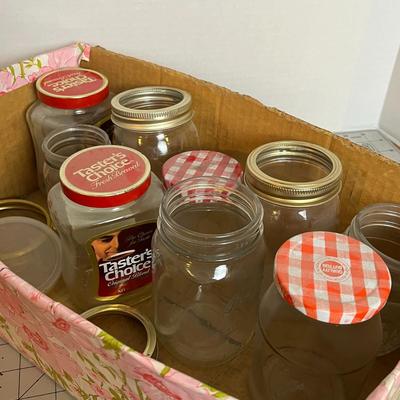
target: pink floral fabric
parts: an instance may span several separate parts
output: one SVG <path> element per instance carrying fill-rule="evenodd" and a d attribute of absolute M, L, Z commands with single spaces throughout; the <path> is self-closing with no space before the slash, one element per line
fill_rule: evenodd
<path fill-rule="evenodd" d="M 23 61 L 0 70 L 0 96 L 36 80 L 41 75 L 52 70 L 64 67 L 75 67 L 79 66 L 81 60 L 88 61 L 90 56 L 90 45 L 83 43 L 77 43 L 58 49 L 49 53 L 40 55 Z"/>
<path fill-rule="evenodd" d="M 400 361 L 392 372 L 383 380 L 380 384 L 369 396 L 366 400 L 396 400 L 400 399 Z"/>
<path fill-rule="evenodd" d="M 93 400 L 210 400 L 214 399 L 231 400 L 235 399 L 211 387 L 166 366 L 127 347 L 102 330 L 59 303 L 55 302 L 10 271 L 4 264 L 0 262 L 0 336 L 78 399 Z"/>

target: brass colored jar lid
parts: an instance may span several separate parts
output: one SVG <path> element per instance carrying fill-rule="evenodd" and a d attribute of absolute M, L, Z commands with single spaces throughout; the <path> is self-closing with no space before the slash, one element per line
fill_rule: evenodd
<path fill-rule="evenodd" d="M 244 180 L 249 187 L 261 198 L 272 203 L 294 207 L 308 205 L 316 205 L 326 202 L 340 192 L 342 183 L 342 166 L 338 157 L 330 151 L 318 145 L 300 141 L 278 141 L 265 144 L 253 150 L 247 158 Z"/>
<path fill-rule="evenodd" d="M 151 132 L 169 129 L 177 127 L 191 121 L 193 115 L 191 94 L 183 90 L 174 88 L 158 86 L 143 87 L 127 90 L 113 97 L 111 102 L 112 110 L 112 120 L 114 124 L 122 128 L 146 132 Z"/>

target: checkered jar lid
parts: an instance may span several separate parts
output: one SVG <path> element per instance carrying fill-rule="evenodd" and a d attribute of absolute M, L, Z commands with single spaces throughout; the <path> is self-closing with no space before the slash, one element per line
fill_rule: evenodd
<path fill-rule="evenodd" d="M 276 254 L 274 276 L 276 287 L 286 301 L 302 313 L 316 320 L 333 324 L 352 324 L 368 320 L 380 311 L 387 301 L 391 288 L 391 278 L 388 268 L 380 256 L 370 248 L 357 240 L 340 234 L 329 232 L 308 232 L 293 237 L 284 243 Z"/>
<path fill-rule="evenodd" d="M 184 152 L 172 157 L 164 163 L 162 170 L 163 177 L 165 186 L 168 188 L 185 179 L 204 176 L 212 176 L 223 177 L 238 180 L 242 177 L 242 169 L 238 161 L 227 155 L 219 152 L 203 150 L 196 150 Z"/>

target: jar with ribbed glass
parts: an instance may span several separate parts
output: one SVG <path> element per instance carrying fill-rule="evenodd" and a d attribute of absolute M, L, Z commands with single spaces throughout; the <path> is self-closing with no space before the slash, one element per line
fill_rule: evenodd
<path fill-rule="evenodd" d="M 252 400 L 360 400 L 362 390 L 381 344 L 382 334 L 380 311 L 385 305 L 391 289 L 391 281 L 388 269 L 381 257 L 366 245 L 352 238 L 337 233 L 320 231 L 300 234 L 285 242 L 277 252 L 275 260 L 274 280 L 261 301 L 249 382 Z"/>
<path fill-rule="evenodd" d="M 154 320 L 159 339 L 167 350 L 180 360 L 190 365 L 206 366 L 220 364 L 232 358 L 242 350 L 252 337 L 255 325 L 263 270 L 264 246 L 262 235 L 262 207 L 256 196 L 246 187 L 236 180 L 217 177 L 199 177 L 179 182 L 167 190 L 161 204 L 157 230 L 153 238 L 153 295 L 155 310 Z"/>
<path fill-rule="evenodd" d="M 341 189 L 342 167 L 339 158 L 330 151 L 318 145 L 306 142 L 296 141 L 278 141 L 263 145 L 253 150 L 247 158 L 244 180 L 247 185 L 260 199 L 264 209 L 264 237 L 267 248 L 266 267 L 266 282 L 267 286 L 272 280 L 273 261 L 276 251 L 289 238 L 300 233 L 319 230 L 334 231 L 338 230 L 340 200 L 339 195 Z"/>
<path fill-rule="evenodd" d="M 60 171 L 60 182 L 51 189 L 48 196 L 49 209 L 55 226 L 62 240 L 63 252 L 63 277 L 71 298 L 81 310 L 102 304 L 119 302 L 133 304 L 140 302 L 150 297 L 152 276 L 151 270 L 152 258 L 151 241 L 156 225 L 159 207 L 163 193 L 162 184 L 155 175 L 150 173 L 150 163 L 143 155 L 135 150 L 121 146 L 106 145 L 87 148 L 72 155 L 62 165 Z"/>
<path fill-rule="evenodd" d="M 150 161 L 153 172 L 162 180 L 162 166 L 166 160 L 175 155 L 184 151 L 199 148 L 199 139 L 196 127 L 192 119 L 193 115 L 191 95 L 186 91 L 175 88 L 155 86 L 151 87 L 143 87 L 125 91 L 112 98 L 112 121 L 114 125 L 114 143 L 136 149 L 144 154 Z"/>
<path fill-rule="evenodd" d="M 83 149 L 95 146 L 111 144 L 107 133 L 98 127 L 82 124 L 72 127 L 55 131 L 47 136 L 42 143 L 42 150 L 45 161 L 43 168 L 43 176 L 46 193 L 59 181 L 59 171 L 62 164 L 69 156 Z"/>
<path fill-rule="evenodd" d="M 346 232 L 349 235 L 361 241 L 373 249 L 380 255 L 387 265 L 391 274 L 392 280 L 392 290 L 389 298 L 388 303 L 381 313 L 383 328 L 383 342 L 379 354 L 382 355 L 390 352 L 400 347 L 400 204 L 392 203 L 380 203 L 367 206 L 354 217 Z"/>
<path fill-rule="evenodd" d="M 68 67 L 48 72 L 40 77 L 36 82 L 36 87 L 38 100 L 33 103 L 27 111 L 26 117 L 34 145 L 39 187 L 43 194 L 46 194 L 43 178 L 43 169 L 44 159 L 42 151 L 42 143 L 46 136 L 55 130 L 79 124 L 87 124 L 99 126 L 108 131 L 110 122 L 110 105 L 112 94 L 109 93 L 109 87 L 107 78 L 99 72 L 82 68 L 72 68 Z"/>

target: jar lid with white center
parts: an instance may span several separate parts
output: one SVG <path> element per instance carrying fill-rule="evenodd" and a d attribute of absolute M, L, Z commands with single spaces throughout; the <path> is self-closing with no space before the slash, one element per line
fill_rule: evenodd
<path fill-rule="evenodd" d="M 387 301 L 391 288 L 391 276 L 385 263 L 379 255 L 369 247 L 359 241 L 344 235 L 331 232 L 319 232 L 306 232 L 295 236 L 284 243 L 276 253 L 274 276 L 276 287 L 286 302 L 307 316 L 316 320 L 332 324 L 353 324 L 369 320 L 383 308 Z"/>

